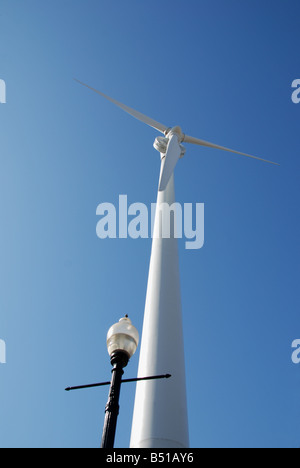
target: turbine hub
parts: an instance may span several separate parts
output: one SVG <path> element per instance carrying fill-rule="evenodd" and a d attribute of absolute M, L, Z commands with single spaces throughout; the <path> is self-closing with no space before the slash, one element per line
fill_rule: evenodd
<path fill-rule="evenodd" d="M 178 138 L 179 143 L 182 143 L 184 140 L 185 136 L 183 132 L 182 131 L 180 126 L 176 126 L 172 128 L 168 128 L 165 132 L 165 136 L 169 138 L 173 135 L 176 134 Z"/>

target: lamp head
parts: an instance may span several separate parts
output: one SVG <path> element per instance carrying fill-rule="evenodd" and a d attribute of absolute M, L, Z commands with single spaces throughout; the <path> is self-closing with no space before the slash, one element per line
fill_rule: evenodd
<path fill-rule="evenodd" d="M 108 352 L 111 358 L 112 365 L 123 356 L 123 363 L 125 368 L 129 360 L 135 353 L 139 342 L 139 334 L 136 328 L 132 324 L 131 320 L 130 320 L 127 315 L 125 317 L 121 318 L 119 322 L 113 325 L 109 330 L 107 336 L 107 346 Z"/>

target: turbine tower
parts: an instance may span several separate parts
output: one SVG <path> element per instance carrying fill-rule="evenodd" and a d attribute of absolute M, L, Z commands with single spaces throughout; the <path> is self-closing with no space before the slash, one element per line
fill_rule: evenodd
<path fill-rule="evenodd" d="M 276 163 L 243 153 L 186 135 L 182 132 L 180 127 L 168 127 L 117 101 L 84 83 L 76 81 L 92 90 L 119 107 L 132 116 L 165 135 L 155 139 L 154 147 L 161 153 L 161 168 L 159 182 L 156 212 L 148 281 L 144 320 L 139 363 L 138 377 L 170 373 L 173 377 L 166 382 L 154 381 L 143 381 L 137 383 L 130 448 L 189 448 L 189 440 L 186 391 L 185 367 L 180 287 L 178 252 L 177 239 L 175 233 L 176 225 L 175 210 L 174 216 L 170 221 L 170 229 L 167 238 L 164 234 L 164 211 L 160 208 L 167 205 L 171 207 L 175 200 L 174 177 L 174 170 L 179 160 L 186 152 L 181 142 L 190 143 L 233 153 L 276 165 Z"/>
<path fill-rule="evenodd" d="M 177 240 L 175 236 L 175 227 L 176 223 L 175 214 L 170 223 L 170 237 L 163 238 L 164 212 L 162 218 L 160 207 L 164 204 L 171 206 L 175 202 L 174 177 L 172 174 L 165 190 L 158 193 L 154 230 L 147 291 L 138 375 L 154 375 L 162 369 L 169 369 L 172 378 L 167 382 L 149 385 L 137 384 L 130 447 L 135 448 L 185 448 L 189 446 L 185 369 L 181 303 L 178 252 Z M 161 172 L 163 172 L 165 161 L 164 155 L 162 154 Z"/>

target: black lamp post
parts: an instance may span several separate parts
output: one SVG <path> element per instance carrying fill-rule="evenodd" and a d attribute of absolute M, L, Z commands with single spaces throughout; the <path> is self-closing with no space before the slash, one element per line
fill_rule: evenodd
<path fill-rule="evenodd" d="M 118 414 L 119 414 L 119 401 L 122 379 L 124 373 L 123 369 L 127 366 L 129 360 L 133 355 L 137 348 L 139 340 L 139 335 L 137 330 L 132 324 L 127 315 L 109 329 L 107 337 L 107 346 L 113 368 L 108 401 L 105 410 L 105 418 L 102 439 L 101 448 L 112 449 L 114 445 Z"/>
<path fill-rule="evenodd" d="M 107 404 L 105 408 L 105 416 L 102 439 L 101 448 L 113 449 L 114 443 L 118 416 L 119 412 L 119 400 L 121 387 L 122 377 L 124 373 L 123 368 L 127 365 L 128 359 L 127 355 L 121 353 L 115 353 L 111 360 L 113 366 L 111 383 L 110 387 L 109 396 Z"/>
<path fill-rule="evenodd" d="M 127 315 L 110 328 L 107 335 L 107 346 L 113 368 L 112 371 L 112 378 L 110 382 L 105 382 L 69 387 L 64 390 L 69 391 L 110 385 L 109 396 L 107 404 L 105 408 L 105 416 L 101 447 L 107 449 L 112 449 L 114 445 L 118 414 L 119 414 L 119 401 L 121 386 L 122 383 L 159 379 L 167 379 L 172 376 L 169 374 L 132 378 L 122 380 L 124 369 L 135 352 L 139 342 L 139 335 L 137 330 L 132 324 Z"/>

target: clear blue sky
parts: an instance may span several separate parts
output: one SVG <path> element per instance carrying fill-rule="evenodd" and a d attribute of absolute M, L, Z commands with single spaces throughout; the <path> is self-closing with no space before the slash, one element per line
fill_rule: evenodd
<path fill-rule="evenodd" d="M 127 312 L 141 333 L 151 240 L 99 240 L 96 235 L 96 208 L 100 202 L 117 202 L 119 194 L 127 194 L 129 202 L 155 203 L 159 171 L 159 154 L 151 147 L 156 133 L 73 81 L 73 76 L 170 126 L 179 124 L 189 134 L 281 163 L 279 168 L 214 150 L 187 145 L 187 152 L 176 168 L 176 189 L 178 202 L 205 203 L 205 245 L 200 251 L 186 250 L 180 241 L 180 257 L 191 447 L 300 447 L 300 367 L 291 363 L 291 342 L 300 338 L 299 303 L 299 168 L 299 136 L 300 106 L 291 102 L 291 82 L 300 76 L 299 46 L 300 32 L 300 5 L 298 0 L 188 0 L 116 1 L 92 0 L 1 0 L 0 29 L 0 77 L 7 83 L 7 104 L 0 104 L 0 285 L 0 337 L 7 345 L 7 364 L 0 366 L 0 447 L 97 447 L 100 442 L 107 392 L 106 388 L 70 393 L 63 392 L 66 386 L 110 379 L 110 366 L 105 343 L 108 328 Z M 135 386 L 123 385 L 116 447 L 127 447 L 129 443 Z M 125 371 L 128 378 L 137 375 L 138 353 Z"/>

